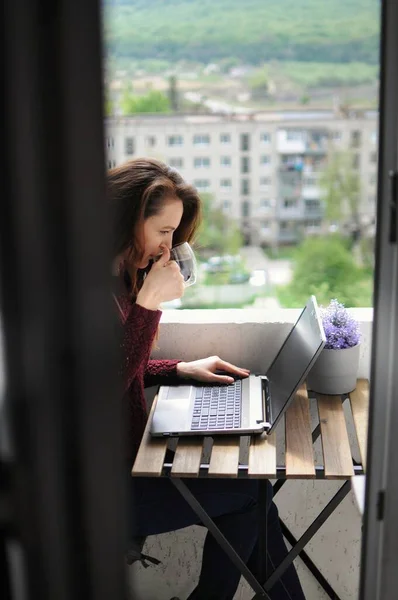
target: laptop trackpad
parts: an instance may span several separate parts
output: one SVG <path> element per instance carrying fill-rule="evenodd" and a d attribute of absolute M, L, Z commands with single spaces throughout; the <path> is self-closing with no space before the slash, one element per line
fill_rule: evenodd
<path fill-rule="evenodd" d="M 190 386 L 183 385 L 181 386 L 170 386 L 167 393 L 167 400 L 178 399 L 186 399 L 188 400 L 190 396 L 191 388 Z"/>
<path fill-rule="evenodd" d="M 178 433 L 181 431 L 185 431 L 190 430 L 189 413 L 189 400 L 171 398 L 157 404 L 152 423 L 152 433 Z"/>

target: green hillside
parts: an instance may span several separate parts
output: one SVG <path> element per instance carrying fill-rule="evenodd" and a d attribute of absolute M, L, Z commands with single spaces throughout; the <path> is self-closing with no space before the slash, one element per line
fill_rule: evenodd
<path fill-rule="evenodd" d="M 169 61 L 188 60 L 205 63 L 235 56 L 245 62 L 257 64 L 273 60 L 287 61 L 346 62 L 360 62 L 375 65 L 378 61 L 380 0 L 104 0 L 104 24 L 107 49 L 110 55 L 140 60 L 147 59 L 160 59 Z"/>

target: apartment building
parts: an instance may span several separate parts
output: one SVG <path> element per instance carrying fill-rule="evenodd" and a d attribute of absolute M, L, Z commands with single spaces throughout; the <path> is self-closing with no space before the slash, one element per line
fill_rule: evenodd
<path fill-rule="evenodd" d="M 375 218 L 378 116 L 376 111 L 365 111 L 348 116 L 337 115 L 332 111 L 303 111 L 264 112 L 245 115 L 146 115 L 108 118 L 106 122 L 106 144 L 107 166 L 111 168 L 133 157 L 148 156 L 157 158 L 176 168 L 186 180 L 195 185 L 199 192 L 211 194 L 215 204 L 238 223 L 246 243 L 270 246 L 296 243 L 304 236 L 321 231 L 324 221 L 324 209 L 319 182 L 319 177 L 326 164 L 328 154 L 333 151 L 349 149 L 353 152 L 354 167 L 359 173 L 361 184 L 360 215 L 364 224 L 371 225 Z"/>

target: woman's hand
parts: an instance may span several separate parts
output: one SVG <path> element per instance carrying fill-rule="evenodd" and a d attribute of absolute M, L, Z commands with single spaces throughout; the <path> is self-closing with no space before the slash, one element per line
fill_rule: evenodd
<path fill-rule="evenodd" d="M 225 384 L 229 384 L 234 382 L 234 377 L 217 374 L 216 371 L 222 371 L 238 377 L 244 378 L 249 376 L 250 372 L 248 369 L 240 368 L 229 363 L 221 359 L 217 356 L 212 356 L 207 358 L 189 362 L 182 362 L 177 364 L 177 375 L 182 378 L 194 379 L 198 381 Z"/>
<path fill-rule="evenodd" d="M 184 294 L 184 279 L 179 267 L 175 261 L 170 261 L 170 249 L 166 246 L 162 246 L 163 254 L 157 262 L 152 265 L 151 269 L 147 275 L 141 288 L 137 296 L 136 303 L 150 310 L 157 310 L 161 303 L 179 298 Z"/>

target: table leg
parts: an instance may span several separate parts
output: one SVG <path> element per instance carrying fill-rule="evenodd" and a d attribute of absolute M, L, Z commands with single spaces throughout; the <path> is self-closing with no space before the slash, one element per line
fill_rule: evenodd
<path fill-rule="evenodd" d="M 270 600 L 269 596 L 260 583 L 249 569 L 245 563 L 237 553 L 192 493 L 182 480 L 178 478 L 171 477 L 170 480 L 181 494 L 192 509 L 223 549 L 235 566 L 239 570 L 256 593 L 256 598 L 263 598 Z"/>

